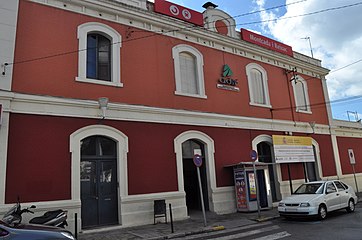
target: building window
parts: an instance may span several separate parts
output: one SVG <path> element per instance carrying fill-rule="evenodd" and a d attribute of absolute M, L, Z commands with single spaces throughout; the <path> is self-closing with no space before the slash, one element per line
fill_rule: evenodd
<path fill-rule="evenodd" d="M 78 54 L 78 76 L 76 80 L 81 82 L 85 82 L 106 85 L 117 86 L 121 87 L 122 85 L 120 77 L 120 58 L 121 36 L 119 33 L 110 27 L 104 24 L 93 22 L 83 24 L 78 27 L 79 53 Z"/>
<path fill-rule="evenodd" d="M 203 65 L 203 57 L 201 53 L 196 49 L 190 46 L 184 45 L 176 45 L 172 50 L 174 62 L 175 75 L 176 85 L 176 89 L 175 94 L 180 95 L 195 97 L 206 98 L 204 86 Z"/>
<path fill-rule="evenodd" d="M 87 78 L 100 80 L 111 81 L 111 41 L 106 37 L 100 34 L 88 34 L 87 39 L 87 63 L 86 67 L 87 71 Z"/>
<path fill-rule="evenodd" d="M 302 77 L 298 76 L 296 76 L 294 80 L 291 81 L 292 83 L 294 94 L 296 105 L 296 111 L 298 112 L 311 113 L 310 105 L 309 101 L 308 92 L 307 83 Z"/>
<path fill-rule="evenodd" d="M 267 107 L 271 107 L 270 103 L 268 87 L 267 75 L 265 69 L 263 68 L 259 65 L 254 63 L 251 63 L 246 66 L 246 70 L 249 88 L 250 102 L 251 106 L 252 105 Z"/>

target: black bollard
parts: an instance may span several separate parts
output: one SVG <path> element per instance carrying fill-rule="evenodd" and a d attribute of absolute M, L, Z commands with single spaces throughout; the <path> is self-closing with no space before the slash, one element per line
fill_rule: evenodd
<path fill-rule="evenodd" d="M 77 231 L 77 213 L 75 213 L 75 223 L 74 230 L 75 228 L 74 232 L 74 236 L 77 240 L 78 229 Z"/>
<path fill-rule="evenodd" d="M 170 218 L 171 226 L 171 233 L 174 233 L 173 220 L 172 211 L 171 202 L 169 205 Z"/>

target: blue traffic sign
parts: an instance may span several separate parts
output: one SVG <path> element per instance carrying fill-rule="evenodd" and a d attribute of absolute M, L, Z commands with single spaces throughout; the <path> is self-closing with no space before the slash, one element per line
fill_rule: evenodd
<path fill-rule="evenodd" d="M 198 167 L 201 167 L 202 163 L 202 156 L 198 154 L 195 154 L 193 158 L 193 160 L 194 164 Z"/>
<path fill-rule="evenodd" d="M 255 161 L 256 159 L 257 161 L 258 156 L 257 152 L 255 150 L 251 150 L 250 154 L 251 160 Z"/>

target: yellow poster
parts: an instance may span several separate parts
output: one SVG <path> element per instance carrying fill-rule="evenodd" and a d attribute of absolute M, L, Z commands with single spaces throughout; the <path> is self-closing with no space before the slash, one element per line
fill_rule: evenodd
<path fill-rule="evenodd" d="M 273 143 L 274 149 L 275 159 L 277 163 L 282 163 L 305 162 L 314 162 L 315 160 L 313 147 L 312 142 L 312 138 L 310 137 L 291 136 L 281 135 L 273 135 Z"/>

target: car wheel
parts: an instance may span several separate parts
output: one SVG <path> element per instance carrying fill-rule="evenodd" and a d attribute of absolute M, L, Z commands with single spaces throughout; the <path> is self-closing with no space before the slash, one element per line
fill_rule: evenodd
<path fill-rule="evenodd" d="M 318 216 L 320 220 L 324 220 L 327 216 L 327 210 L 325 206 L 324 205 L 320 205 L 318 211 Z"/>
<path fill-rule="evenodd" d="M 347 206 L 346 210 L 348 213 L 354 212 L 355 208 L 355 204 L 353 200 L 351 198 L 348 203 L 348 208 Z"/>

